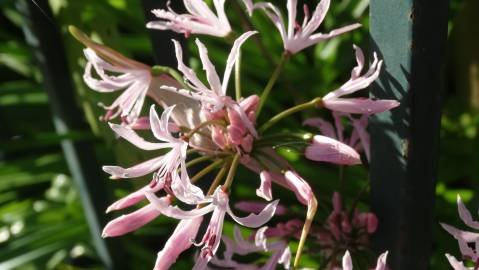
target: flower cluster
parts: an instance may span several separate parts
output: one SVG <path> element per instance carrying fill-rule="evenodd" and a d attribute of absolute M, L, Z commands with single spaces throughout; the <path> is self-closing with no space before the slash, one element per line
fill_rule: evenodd
<path fill-rule="evenodd" d="M 111 129 L 120 137 L 142 150 L 161 154 L 132 167 L 104 166 L 103 170 L 114 179 L 135 178 L 145 176 L 152 178 L 149 184 L 111 204 L 107 212 L 122 210 L 144 201 L 149 202 L 146 206 L 109 222 L 102 233 L 104 237 L 119 236 L 137 229 L 161 215 L 178 220 L 178 225 L 157 256 L 155 269 L 168 269 L 184 251 L 194 246 L 200 247 L 194 269 L 206 269 L 211 266 L 254 269 L 275 269 L 279 263 L 288 269 L 291 255 L 287 238 L 294 235 L 299 241 L 293 265 L 296 269 L 315 215 L 318 202 L 311 186 L 284 158 L 277 153 L 274 146 L 293 141 L 307 146 L 301 150 L 307 159 L 343 165 L 361 164 L 360 149 L 369 160 L 369 139 L 366 129 L 368 115 L 389 110 L 399 105 L 398 101 L 343 97 L 368 87 L 378 77 L 382 63 L 374 53 L 374 60 L 364 74 L 365 58 L 361 49 L 355 46 L 357 66 L 353 68 L 350 79 L 337 89 L 324 96 L 285 110 L 264 123 L 257 123 L 258 116 L 284 65 L 288 58 L 315 44 L 358 28 L 359 24 L 342 27 L 325 34 L 316 32 L 326 15 L 330 4 L 330 0 L 321 0 L 311 16 L 305 7 L 305 17 L 301 25 L 296 22 L 297 0 L 287 0 L 288 24 L 285 24 L 280 10 L 271 3 L 242 0 L 247 11 L 252 16 L 258 12 L 264 12 L 280 32 L 284 47 L 283 57 L 263 92 L 246 97 L 242 97 L 240 83 L 235 85 L 235 97 L 228 94 L 233 73 L 236 80 L 241 81 L 239 65 L 241 47 L 254 35 L 259 36 L 258 31 L 248 31 L 236 37 L 225 11 L 225 0 L 212 0 L 215 12 L 202 0 L 183 0 L 187 14 L 178 14 L 169 7 L 151 11 L 160 19 L 146 24 L 151 29 L 170 30 L 190 36 L 198 34 L 234 39 L 221 79 L 208 54 L 207 46 L 199 39 L 194 39 L 207 82 L 185 63 L 182 48 L 177 40 L 173 40 L 178 65 L 176 69 L 158 66 L 151 67 L 129 59 L 117 52 L 93 41 L 73 26 L 70 32 L 87 47 L 84 51 L 87 60 L 84 79 L 89 88 L 101 92 L 122 92 L 110 106 L 103 106 L 107 113 L 100 119 L 111 122 L 119 116 L 120 122 L 110 124 Z M 267 201 L 261 209 L 251 209 L 246 217 L 237 217 L 230 208 L 230 195 L 238 166 L 243 166 L 258 174 L 257 196 Z M 318 127 L 322 134 L 303 136 L 268 133 L 269 129 L 283 119 L 301 110 L 322 108 L 332 110 L 337 128 L 321 119 L 310 119 L 304 124 Z M 328 220 L 329 241 L 338 241 L 354 229 L 363 230 L 368 234 L 375 230 L 377 223 L 374 215 L 354 213 L 351 221 L 335 196 L 335 208 Z M 293 220 L 282 227 L 263 227 L 279 210 L 277 194 L 273 194 L 273 185 L 278 185 L 294 193 L 298 201 L 307 207 L 305 221 Z M 239 225 L 257 229 L 254 243 L 245 240 L 237 228 L 234 241 L 223 235 L 223 226 L 226 215 Z M 241 264 L 233 259 L 233 254 L 245 255 L 252 252 L 270 252 L 272 257 L 262 266 Z M 340 116 L 351 120 L 354 129 L 348 141 L 343 136 Z M 215 175 L 208 190 L 204 190 L 195 184 L 205 179 L 204 175 Z M 142 114 L 144 102 L 148 96 L 158 105 L 151 105 L 148 117 Z M 152 142 L 144 139 L 137 129 L 150 130 L 156 142 Z M 205 232 L 199 232 L 207 214 L 211 214 Z M 221 258 L 216 255 L 222 241 L 227 248 Z M 197 174 L 190 176 L 189 167 L 203 165 Z M 350 257 L 346 253 L 343 269 L 351 269 Z M 378 269 L 384 269 L 385 254 L 378 261 Z M 157 114 L 158 106 L 163 109 L 161 115 Z"/>

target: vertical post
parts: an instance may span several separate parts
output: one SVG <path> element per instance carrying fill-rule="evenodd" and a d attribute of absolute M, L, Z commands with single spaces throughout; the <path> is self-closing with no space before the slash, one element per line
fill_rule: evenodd
<path fill-rule="evenodd" d="M 392 269 L 401 270 L 428 269 L 431 246 L 431 231 L 437 169 L 440 119 L 440 91 L 443 86 L 443 72 L 446 58 L 447 20 L 448 0 L 371 0 L 370 7 L 372 50 L 378 53 L 385 63 L 384 68 L 377 83 L 372 86 L 371 92 L 374 97 L 396 99 L 400 100 L 401 106 L 389 112 L 371 117 L 370 123 L 371 143 L 371 193 L 372 207 L 379 217 L 379 228 L 373 239 L 374 248 L 379 252 L 390 250 L 388 264 Z"/>
<path fill-rule="evenodd" d="M 37 0 L 35 1 L 18 1 L 18 8 L 27 20 L 24 31 L 27 42 L 34 50 L 43 78 L 43 82 L 49 98 L 55 128 L 58 134 L 63 135 L 76 130 L 89 130 L 84 120 L 82 111 L 77 107 L 73 84 L 69 70 L 61 36 L 55 24 L 53 16 L 47 0 Z M 95 248 L 100 258 L 107 269 L 123 269 L 127 266 L 120 264 L 122 256 L 118 254 L 118 247 L 113 248 L 113 244 L 110 240 L 106 241 L 100 237 L 105 218 L 103 213 L 107 205 L 107 191 L 99 166 L 96 161 L 94 149 L 89 141 L 74 141 L 70 139 L 64 139 L 61 144 L 68 167 L 78 189 Z"/>

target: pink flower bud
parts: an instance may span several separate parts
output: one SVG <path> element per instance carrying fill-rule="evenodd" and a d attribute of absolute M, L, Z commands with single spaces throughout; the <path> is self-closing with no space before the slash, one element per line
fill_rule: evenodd
<path fill-rule="evenodd" d="M 305 155 L 308 159 L 316 161 L 321 161 L 344 165 L 356 165 L 361 163 L 360 156 L 354 149 L 347 145 L 331 138 L 325 136 L 319 135 L 314 136 L 312 144 L 305 149 Z"/>
<path fill-rule="evenodd" d="M 161 214 L 152 204 L 148 204 L 148 205 L 136 211 L 126 215 L 123 215 L 109 222 L 105 227 L 102 234 L 102 237 L 113 237 L 120 236 L 138 229 L 160 215 Z"/>

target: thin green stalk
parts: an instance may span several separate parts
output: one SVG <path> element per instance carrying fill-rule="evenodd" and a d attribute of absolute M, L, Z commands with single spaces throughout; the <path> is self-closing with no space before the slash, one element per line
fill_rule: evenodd
<path fill-rule="evenodd" d="M 189 161 L 186 163 L 186 167 L 190 167 L 205 161 L 211 160 L 212 158 L 211 156 L 207 155 L 206 156 L 202 156 Z"/>
<path fill-rule="evenodd" d="M 308 207 L 306 219 L 304 224 L 300 238 L 300 239 L 293 266 L 293 269 L 297 269 L 299 265 L 300 259 L 310 228 L 315 216 L 317 208 L 317 200 L 313 195 L 313 197 L 308 203 Z"/>
<path fill-rule="evenodd" d="M 300 111 L 317 107 L 321 105 L 322 101 L 323 100 L 319 97 L 316 98 L 310 101 L 290 108 L 276 115 L 260 127 L 259 132 L 262 133 L 281 120 L 295 113 Z"/>
<path fill-rule="evenodd" d="M 242 95 L 241 86 L 241 53 L 242 52 L 238 51 L 237 62 L 236 60 L 235 69 L 235 87 L 236 101 L 240 101 Z"/>
<path fill-rule="evenodd" d="M 273 87 L 280 75 L 286 63 L 290 56 L 290 53 L 286 52 L 284 52 L 281 59 L 273 73 L 265 88 L 262 93 L 260 100 L 260 101 L 256 115 L 258 117 L 265 103 L 267 98 Z"/>
<path fill-rule="evenodd" d="M 208 166 L 206 167 L 191 178 L 191 182 L 194 183 L 204 176 L 209 173 L 216 168 L 222 163 L 225 161 L 222 159 L 218 159 L 220 160 L 217 160 Z"/>
<path fill-rule="evenodd" d="M 241 155 L 238 152 L 234 157 L 231 163 L 230 169 L 228 173 L 227 177 L 224 184 L 223 185 L 223 190 L 227 191 L 231 185 L 235 175 L 238 164 L 239 164 L 240 158 Z"/>
<path fill-rule="evenodd" d="M 216 176 L 209 189 L 208 190 L 207 194 L 208 196 L 213 194 L 216 189 L 219 185 L 225 174 L 229 166 L 229 162 L 228 162 L 224 164 L 224 165 L 221 169 Z"/>

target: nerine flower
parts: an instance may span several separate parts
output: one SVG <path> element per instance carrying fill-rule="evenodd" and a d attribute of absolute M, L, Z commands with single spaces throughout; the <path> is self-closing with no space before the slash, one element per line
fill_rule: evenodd
<path fill-rule="evenodd" d="M 83 76 L 85 83 L 92 89 L 101 92 L 113 92 L 123 90 L 123 93 L 109 106 L 102 106 L 108 111 L 103 118 L 106 122 L 118 116 L 122 117 L 127 123 L 134 123 L 139 117 L 148 90 L 152 79 L 151 68 L 145 65 L 126 58 L 122 65 L 115 65 L 111 64 L 100 57 L 92 49 L 88 48 L 83 51 L 88 62 L 85 68 L 85 72 Z M 100 79 L 93 78 L 92 69 L 93 68 Z"/>
<path fill-rule="evenodd" d="M 249 0 L 243 0 L 250 14 L 253 9 L 260 9 L 264 10 L 266 14 L 272 21 L 280 33 L 284 44 L 285 51 L 294 54 L 306 48 L 321 42 L 335 37 L 342 34 L 353 30 L 361 26 L 360 24 L 354 24 L 336 29 L 328 33 L 315 33 L 323 21 L 326 15 L 330 5 L 330 0 L 322 0 L 317 6 L 310 19 L 307 5 L 304 6 L 305 14 L 302 24 L 297 23 L 297 0 L 288 0 L 287 4 L 288 14 L 288 24 L 286 25 L 284 21 L 280 10 L 275 6 L 268 2 L 262 2 L 254 4 Z"/>
<path fill-rule="evenodd" d="M 446 256 L 453 268 L 457 270 L 468 270 L 477 269 L 479 266 L 479 233 L 467 231 L 460 230 L 447 224 L 441 223 L 441 226 L 455 238 L 458 242 L 460 251 L 462 255 L 463 259 L 474 262 L 474 267 L 468 267 L 464 266 L 463 262 L 459 261 L 453 256 L 447 253 Z M 459 215 L 461 219 L 466 225 L 475 230 L 479 230 L 479 222 L 472 219 L 471 213 L 470 213 L 463 203 L 459 195 L 457 197 L 457 202 Z"/>
<path fill-rule="evenodd" d="M 376 113 L 383 112 L 399 106 L 399 102 L 395 100 L 378 100 L 367 98 L 342 98 L 342 96 L 350 94 L 367 87 L 378 78 L 382 64 L 382 60 L 378 60 L 377 54 L 374 52 L 374 60 L 369 69 L 365 74 L 361 75 L 365 61 L 363 51 L 355 45 L 357 66 L 352 71 L 350 80 L 348 81 L 339 88 L 329 93 L 325 96 L 322 99 L 323 106 L 331 110 L 345 113 L 362 114 L 366 114 L 370 115 Z"/>
<path fill-rule="evenodd" d="M 213 211 L 207 230 L 200 242 L 195 245 L 199 246 L 203 246 L 200 252 L 199 256 L 193 269 L 204 269 L 208 263 L 215 254 L 219 246 L 222 233 L 224 218 L 227 213 L 235 221 L 244 226 L 255 228 L 259 227 L 270 220 L 274 214 L 278 201 L 277 200 L 269 204 L 258 214 L 251 214 L 245 218 L 238 217 L 233 213 L 229 206 L 229 195 L 219 186 L 212 196 L 204 199 L 201 203 L 210 203 L 203 207 L 187 211 L 179 209 L 177 206 L 172 206 L 157 197 L 151 192 L 145 192 L 146 198 L 164 215 L 169 217 L 183 220 L 201 217 Z"/>
<path fill-rule="evenodd" d="M 227 36 L 231 31 L 231 27 L 225 13 L 224 5 L 226 0 L 212 0 L 217 14 L 214 13 L 203 0 L 183 0 L 184 5 L 188 12 L 185 14 L 178 14 L 169 7 L 168 10 L 160 9 L 152 10 L 152 13 L 162 21 L 152 21 L 147 24 L 147 28 L 163 30 L 171 30 L 180 33 L 184 33 L 187 37 L 191 34 L 202 34 L 221 37 Z"/>
<path fill-rule="evenodd" d="M 129 168 L 125 168 L 117 166 L 103 166 L 103 170 L 111 175 L 112 179 L 125 178 L 133 178 L 143 176 L 156 171 L 153 183 L 148 187 L 143 188 L 142 191 L 156 191 L 160 189 L 164 189 L 186 203 L 194 203 L 203 199 L 204 195 L 201 189 L 191 184 L 187 173 L 185 160 L 188 143 L 180 138 L 174 137 L 170 132 L 170 127 L 169 120 L 174 106 L 165 109 L 160 119 L 156 113 L 154 105 L 150 109 L 150 121 L 151 129 L 155 138 L 163 142 L 157 143 L 147 142 L 134 131 L 131 128 L 119 125 L 110 124 L 111 128 L 121 137 L 125 139 L 139 148 L 147 151 L 163 149 L 172 149 L 165 154 Z M 144 198 L 140 191 L 130 195 L 129 200 L 140 200 Z"/>
<path fill-rule="evenodd" d="M 156 99 L 160 104 L 164 105 L 164 99 L 177 99 L 171 94 L 167 96 L 163 93 L 158 93 L 161 85 L 177 86 L 179 83 L 164 72 L 159 72 L 153 75 L 152 67 L 128 58 L 112 49 L 91 40 L 89 37 L 74 26 L 70 26 L 69 31 L 75 38 L 87 47 L 84 51 L 87 62 L 84 73 L 83 78 L 86 84 L 93 90 L 103 93 L 122 92 L 118 98 L 109 106 L 101 105 L 106 109 L 106 113 L 102 118 L 102 120 L 108 121 L 119 116 L 124 124 L 136 129 L 148 129 L 147 121 L 140 115 L 146 96 L 149 95 L 163 96 Z"/>
<path fill-rule="evenodd" d="M 235 225 L 234 232 L 234 241 L 226 236 L 223 236 L 223 241 L 225 245 L 225 250 L 221 259 L 218 256 L 212 257 L 211 264 L 223 268 L 260 270 L 275 270 L 278 264 L 283 264 L 285 269 L 289 269 L 290 267 L 291 252 L 286 241 L 280 239 L 275 241 L 269 241 L 265 233 L 269 227 L 263 227 L 257 230 L 254 236 L 254 242 L 252 243 L 243 238 L 239 229 Z M 251 253 L 256 253 L 259 252 L 271 252 L 272 254 L 268 260 L 262 266 L 254 263 L 241 263 L 234 260 L 233 257 L 235 254 L 240 255 L 247 255 Z"/>
<path fill-rule="evenodd" d="M 164 86 L 161 88 L 173 92 L 201 101 L 203 113 L 208 117 L 213 118 L 227 113 L 231 120 L 237 117 L 252 136 L 257 137 L 257 133 L 251 120 L 249 115 L 245 111 L 239 104 L 226 95 L 229 80 L 231 76 L 232 70 L 238 58 L 240 49 L 242 45 L 248 38 L 256 33 L 255 31 L 250 31 L 243 34 L 235 41 L 228 57 L 225 70 L 222 81 L 221 81 L 217 72 L 214 66 L 209 59 L 207 50 L 203 43 L 197 39 L 196 43 L 198 47 L 203 68 L 206 72 L 206 76 L 209 86 L 206 86 L 197 76 L 193 70 L 185 65 L 183 61 L 183 54 L 181 46 L 177 41 L 173 40 L 175 47 L 176 54 L 178 62 L 178 70 L 182 72 L 191 89 L 184 89 L 173 87 Z M 222 112 L 222 110 L 226 108 L 227 112 Z"/>

